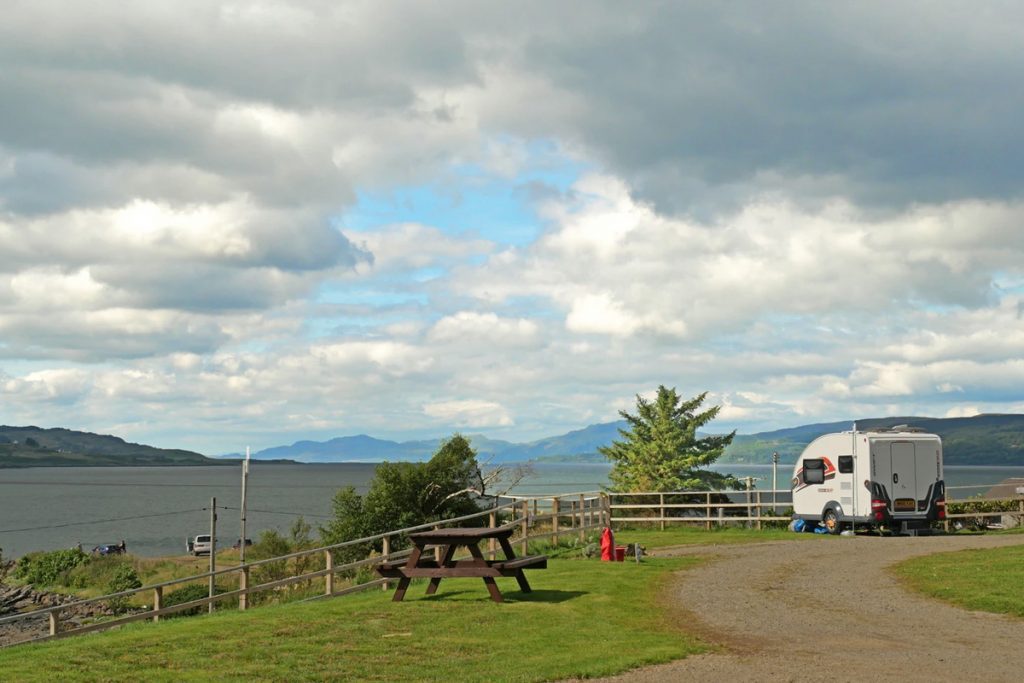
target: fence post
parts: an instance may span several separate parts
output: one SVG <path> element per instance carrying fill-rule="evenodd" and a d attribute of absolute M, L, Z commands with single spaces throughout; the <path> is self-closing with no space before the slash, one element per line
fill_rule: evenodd
<path fill-rule="evenodd" d="M 585 495 L 580 493 L 579 498 L 578 513 L 579 511 L 579 523 L 578 527 L 579 531 L 579 539 L 581 542 L 585 541 L 585 531 L 584 527 L 585 523 L 584 517 L 585 501 Z"/>
<path fill-rule="evenodd" d="M 49 623 L 49 634 L 53 636 L 57 635 L 60 629 L 60 622 L 59 609 L 48 613 Z"/>
<path fill-rule="evenodd" d="M 334 592 L 334 581 L 335 577 L 334 572 L 334 564 L 333 555 L 330 550 L 325 550 L 325 568 L 327 572 L 325 575 L 325 595 L 331 596 Z"/>
<path fill-rule="evenodd" d="M 521 545 L 522 543 L 521 551 L 522 555 L 527 555 L 528 551 L 529 516 L 529 500 L 524 500 L 522 503 L 522 515 L 521 528 L 522 538 Z"/>
<path fill-rule="evenodd" d="M 757 529 L 760 530 L 762 529 L 762 525 L 761 516 L 762 512 L 761 507 L 762 502 L 761 497 L 761 491 L 757 489 L 756 493 L 757 515 Z"/>
<path fill-rule="evenodd" d="M 434 552 L 436 564 L 440 565 L 442 560 L 442 546 L 435 546 Z M 435 525 L 433 530 L 441 530 L 441 525 Z"/>
<path fill-rule="evenodd" d="M 489 559 L 493 561 L 496 559 L 497 543 L 495 537 L 488 540 L 488 547 Z M 489 515 L 489 528 L 493 529 L 497 527 L 497 514 L 495 510 L 492 510 Z"/>
<path fill-rule="evenodd" d="M 665 501 L 663 493 L 659 493 L 659 504 L 660 530 L 664 531 L 666 527 L 665 524 L 665 510 L 664 505 Z"/>
<path fill-rule="evenodd" d="M 557 546 L 559 539 L 559 523 L 560 501 L 559 497 L 552 497 L 552 527 L 554 542 Z"/>
<path fill-rule="evenodd" d="M 390 553 L 390 537 L 386 536 L 382 540 L 382 561 L 388 561 Z M 386 578 L 382 585 L 383 591 L 389 591 L 389 583 Z"/>
<path fill-rule="evenodd" d="M 576 525 L 575 513 L 576 505 L 575 501 L 570 500 L 570 509 L 569 513 L 570 519 L 570 529 L 575 529 Z"/>
<path fill-rule="evenodd" d="M 244 591 L 248 590 L 249 580 L 249 569 L 248 565 L 243 565 L 240 567 L 239 584 L 239 590 Z M 242 592 L 239 596 L 239 609 L 243 611 L 248 608 L 248 592 Z"/>
<path fill-rule="evenodd" d="M 753 515 L 751 505 L 751 495 L 752 477 L 746 477 L 746 491 L 747 513 L 746 527 L 751 529 L 751 519 Z"/>
<path fill-rule="evenodd" d="M 712 527 L 711 514 L 711 495 L 710 491 L 706 493 L 706 530 L 710 531 Z"/>
<path fill-rule="evenodd" d="M 158 611 L 162 609 L 163 599 L 163 586 L 158 586 L 153 589 L 153 610 Z M 154 623 L 159 621 L 160 618 L 158 614 L 155 614 L 152 619 Z"/>

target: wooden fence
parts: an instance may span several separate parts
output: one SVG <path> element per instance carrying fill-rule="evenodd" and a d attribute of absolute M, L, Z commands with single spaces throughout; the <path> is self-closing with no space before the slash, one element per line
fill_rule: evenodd
<path fill-rule="evenodd" d="M 610 513 L 607 496 L 601 492 L 567 494 L 544 498 L 512 496 L 502 496 L 494 506 L 477 513 L 266 559 L 250 562 L 147 586 L 0 618 L 0 625 L 32 619 L 48 619 L 49 634 L 25 639 L 9 645 L 40 641 L 103 630 L 138 621 L 159 621 L 162 617 L 200 607 L 238 598 L 238 609 L 245 610 L 251 606 L 249 596 L 317 579 L 323 579 L 322 593 L 310 599 L 338 596 L 381 586 L 387 589 L 388 579 L 371 580 L 344 587 L 339 586 L 338 575 L 408 556 L 410 550 L 391 551 L 407 533 L 483 520 L 491 527 L 511 528 L 516 530 L 511 542 L 521 544 L 522 554 L 527 554 L 527 543 L 545 540 L 557 542 L 567 535 L 584 541 L 588 531 L 609 525 Z M 125 600 L 142 593 L 151 594 L 153 603 L 150 609 L 83 625 L 76 625 L 62 619 L 62 615 L 89 605 Z M 204 581 L 211 582 L 218 577 L 237 579 L 238 589 L 217 593 L 211 592 L 206 597 L 164 607 L 164 597 L 171 589 Z M 310 558 L 323 568 L 310 571 L 298 571 L 286 577 L 258 584 L 249 583 L 255 569 L 292 561 L 292 568 L 300 567 L 302 558 Z M 336 564 L 335 555 L 343 549 L 378 543 L 381 549 L 359 560 Z M 493 560 L 498 549 L 492 540 L 487 552 Z"/>
<path fill-rule="evenodd" d="M 791 490 L 753 490 L 749 488 L 741 491 L 702 491 L 609 493 L 612 526 L 633 523 L 657 524 L 662 531 L 670 524 L 688 524 L 702 526 L 707 529 L 730 524 L 742 524 L 761 529 L 766 522 L 791 522 Z M 971 521 L 986 520 L 992 524 L 996 519 L 1011 518 L 1019 525 L 1024 523 L 1024 496 L 1001 498 L 951 498 L 947 489 L 947 506 L 963 507 L 965 512 L 948 512 L 943 526 L 948 531 L 957 518 Z M 950 488 L 976 489 L 980 486 Z"/>

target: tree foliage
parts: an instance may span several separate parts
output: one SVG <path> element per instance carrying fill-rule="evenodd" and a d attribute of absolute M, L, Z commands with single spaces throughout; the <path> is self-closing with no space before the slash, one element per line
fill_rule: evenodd
<path fill-rule="evenodd" d="M 620 410 L 620 414 L 629 424 L 629 429 L 619 429 L 622 439 L 598 450 L 614 463 L 610 476 L 614 491 L 651 491 L 655 492 L 718 489 L 734 486 L 736 482 L 733 477 L 706 469 L 720 457 L 735 435 L 697 437 L 697 431 L 716 417 L 720 410 L 720 405 L 698 413 L 706 397 L 706 392 L 684 402 L 674 389 L 659 386 L 654 401 L 649 401 L 637 394 L 637 415 Z"/>
<path fill-rule="evenodd" d="M 429 461 L 422 463 L 399 462 L 395 463 L 384 462 L 377 467 L 368 492 L 361 496 L 351 486 L 340 489 L 333 499 L 334 519 L 321 528 L 321 538 L 328 545 L 435 521 L 467 515 L 479 510 L 474 493 L 484 494 L 484 479 L 477 461 L 476 452 L 465 437 L 456 434 L 443 442 Z M 364 556 L 370 548 L 352 548 L 338 554 L 343 560 Z M 396 540 L 390 548 L 397 550 L 402 544 Z M 373 545 L 380 550 L 380 542 Z"/>

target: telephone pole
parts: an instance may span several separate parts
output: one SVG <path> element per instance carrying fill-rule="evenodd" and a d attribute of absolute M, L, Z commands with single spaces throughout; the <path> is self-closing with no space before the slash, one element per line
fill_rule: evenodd
<path fill-rule="evenodd" d="M 209 578 L 209 596 L 211 600 L 208 604 L 208 613 L 214 613 L 214 603 L 212 599 L 215 595 L 215 577 L 212 573 L 216 571 L 216 552 L 217 548 L 216 541 L 216 523 L 217 519 L 216 510 L 216 497 L 211 498 L 210 517 L 210 537 L 211 541 L 210 548 L 210 553 L 209 570 L 211 574 Z"/>

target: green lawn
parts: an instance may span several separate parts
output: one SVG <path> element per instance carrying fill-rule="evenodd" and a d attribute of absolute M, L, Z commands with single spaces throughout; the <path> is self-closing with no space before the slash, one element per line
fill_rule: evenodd
<path fill-rule="evenodd" d="M 894 572 L 908 586 L 923 593 L 965 608 L 1005 614 L 1024 618 L 1024 563 L 1024 545 L 936 554 L 909 560 L 894 567 Z"/>
<path fill-rule="evenodd" d="M 492 604 L 481 580 L 446 580 L 435 597 L 423 597 L 425 583 L 413 583 L 404 603 L 390 603 L 391 594 L 375 591 L 328 600 L 257 609 L 244 613 L 233 611 L 154 624 L 133 625 L 116 631 L 0 650 L 0 671 L 5 680 L 51 680 L 74 676 L 75 680 L 143 679 L 157 681 L 200 680 L 484 680 L 533 681 L 605 675 L 653 663 L 675 660 L 708 648 L 682 630 L 681 618 L 671 612 L 664 597 L 673 572 L 697 563 L 693 558 L 649 559 L 642 563 L 603 563 L 592 560 L 551 560 L 548 569 L 528 573 L 535 592 L 523 595 L 511 579 L 498 579 L 507 602 Z"/>

